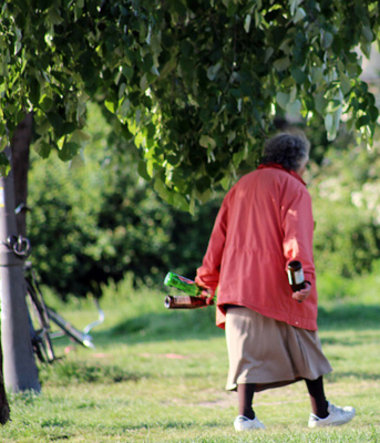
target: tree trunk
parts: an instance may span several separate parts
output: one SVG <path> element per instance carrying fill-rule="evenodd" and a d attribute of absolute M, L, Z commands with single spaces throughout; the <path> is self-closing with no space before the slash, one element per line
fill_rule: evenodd
<path fill-rule="evenodd" d="M 30 112 L 18 126 L 11 143 L 12 153 L 12 165 L 14 181 L 15 208 L 22 208 L 18 205 L 22 204 L 27 205 L 28 185 L 29 155 L 32 132 L 33 115 Z M 25 237 L 27 233 L 26 226 L 26 210 L 20 210 L 16 215 L 17 233 Z"/>
<path fill-rule="evenodd" d="M 14 153 L 13 154 L 14 166 L 13 164 L 14 173 L 15 201 L 16 207 L 23 201 L 26 205 L 27 191 L 27 172 L 29 168 L 29 147 L 31 139 L 32 129 L 32 114 L 28 114 L 17 130 L 12 144 Z M 0 424 L 4 424 L 8 422 L 10 414 L 10 410 L 5 388 L 4 384 L 3 367 L 3 356 L 2 352 L 1 339 L 0 340 Z M 17 231 L 22 235 L 26 236 L 26 222 L 25 211 L 21 211 L 16 217 Z"/>
<path fill-rule="evenodd" d="M 9 419 L 10 414 L 10 410 L 6 394 L 4 383 L 3 373 L 2 369 L 3 365 L 3 359 L 2 355 L 1 340 L 0 343 L 0 395 L 0 424 L 4 425 Z"/>
<path fill-rule="evenodd" d="M 23 263 L 21 259 L 13 254 L 4 244 L 0 244 L 0 263 L 2 315 L 1 329 L 2 335 L 1 339 L 4 352 L 4 374 L 5 386 L 13 392 L 28 390 L 40 391 L 37 368 L 34 359 L 30 337 L 28 314 L 25 300 L 26 288 L 23 273 Z M 32 116 L 30 113 L 20 124 L 16 130 L 11 145 L 11 152 L 9 156 L 12 170 L 8 176 L 0 178 L 0 189 L 1 193 L 0 204 L 0 240 L 4 243 L 9 235 L 26 235 L 26 226 L 25 211 L 20 211 L 17 215 L 17 222 L 15 212 L 15 204 L 26 203 L 27 193 L 27 177 L 29 165 L 29 146 L 31 138 Z M 0 401 L 6 404 L 5 390 L 0 388 Z M 1 377 L 0 384 L 3 383 L 3 377 Z"/>
<path fill-rule="evenodd" d="M 10 236 L 17 236 L 14 201 L 13 171 L 11 170 L 7 177 L 0 177 L 0 238 L 1 242 L 0 247 L 0 286 L 2 307 L 1 318 L 2 347 L 4 352 L 4 379 L 6 388 L 13 392 L 29 390 L 40 391 L 37 368 L 34 358 L 31 340 L 29 319 L 25 296 L 26 292 L 26 286 L 23 269 L 23 260 L 5 245 L 6 239 Z"/>

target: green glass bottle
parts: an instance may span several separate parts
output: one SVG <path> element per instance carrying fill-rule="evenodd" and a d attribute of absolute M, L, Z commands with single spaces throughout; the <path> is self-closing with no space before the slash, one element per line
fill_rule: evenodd
<path fill-rule="evenodd" d="M 174 287 L 186 293 L 191 296 L 201 296 L 202 289 L 192 280 L 172 272 L 168 272 L 164 280 L 164 284 L 167 286 Z"/>

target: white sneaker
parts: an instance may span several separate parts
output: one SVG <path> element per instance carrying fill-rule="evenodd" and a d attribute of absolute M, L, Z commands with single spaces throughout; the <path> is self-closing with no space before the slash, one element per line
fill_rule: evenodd
<path fill-rule="evenodd" d="M 320 418 L 313 414 L 310 414 L 308 425 L 311 428 L 329 426 L 336 426 L 344 424 L 352 420 L 355 415 L 355 410 L 352 406 L 342 407 L 336 406 L 328 402 L 328 409 L 329 415 L 325 418 Z"/>
<path fill-rule="evenodd" d="M 252 420 L 244 416 L 240 415 L 234 420 L 234 426 L 235 430 L 239 432 L 242 431 L 258 429 L 265 429 L 265 427 L 263 423 L 259 421 L 257 417 L 256 417 Z"/>

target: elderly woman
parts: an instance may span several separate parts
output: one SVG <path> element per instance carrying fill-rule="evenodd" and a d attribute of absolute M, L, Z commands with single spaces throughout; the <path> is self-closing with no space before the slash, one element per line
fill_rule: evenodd
<path fill-rule="evenodd" d="M 218 288 L 217 305 L 217 326 L 225 328 L 229 363 L 229 370 L 226 389 L 238 391 L 239 414 L 233 424 L 237 431 L 265 428 L 258 419 L 252 407 L 254 392 L 285 385 L 304 379 L 310 396 L 312 410 L 308 423 L 309 427 L 343 424 L 352 419 L 356 411 L 351 407 L 337 407 L 327 401 L 324 393 L 323 375 L 331 371 L 331 366 L 322 352 L 317 332 L 317 296 L 313 255 L 313 233 L 314 225 L 310 195 L 302 178 L 309 159 L 309 143 L 302 134 L 281 133 L 269 140 L 265 146 L 262 164 L 254 171 L 242 177 L 227 194 L 218 213 L 202 265 L 197 271 L 196 282 L 213 292 Z M 305 288 L 293 293 L 288 280 L 286 271 L 288 263 L 296 259 L 302 263 L 306 283 Z"/>

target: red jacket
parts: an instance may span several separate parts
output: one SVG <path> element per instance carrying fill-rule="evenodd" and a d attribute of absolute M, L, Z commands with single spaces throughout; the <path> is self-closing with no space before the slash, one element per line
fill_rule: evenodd
<path fill-rule="evenodd" d="M 313 235 L 314 223 L 312 213 L 311 197 L 303 181 L 296 173 L 287 171 L 278 165 L 262 167 L 242 177 L 227 194 L 217 216 L 202 265 L 197 271 L 196 282 L 201 286 L 217 291 L 217 326 L 224 328 L 225 318 L 224 304 L 233 304 L 247 307 L 264 315 L 300 328 L 311 330 L 317 330 L 317 296 L 313 255 Z M 302 263 L 305 279 L 311 283 L 312 287 L 310 296 L 300 304 L 293 298 L 286 271 L 287 265 L 290 260 L 298 260 Z"/>

